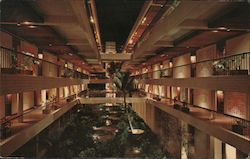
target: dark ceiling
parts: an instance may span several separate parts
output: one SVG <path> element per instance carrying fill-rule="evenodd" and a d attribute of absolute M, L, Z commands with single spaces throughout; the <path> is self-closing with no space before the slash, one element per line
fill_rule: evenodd
<path fill-rule="evenodd" d="M 121 48 L 121 46 L 125 43 L 130 32 L 138 16 L 143 5 L 146 0 L 95 0 L 98 18 L 100 27 L 101 37 L 104 46 L 106 41 L 115 41 L 116 43 L 118 53 L 119 52 Z"/>

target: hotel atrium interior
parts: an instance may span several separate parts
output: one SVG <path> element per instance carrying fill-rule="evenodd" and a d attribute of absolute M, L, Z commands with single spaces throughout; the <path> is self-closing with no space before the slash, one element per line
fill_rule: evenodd
<path fill-rule="evenodd" d="M 186 159 L 250 159 L 250 0 L 244 0 L 60 0 L 0 0 L 0 157 L 57 158 L 145 158 Z"/>

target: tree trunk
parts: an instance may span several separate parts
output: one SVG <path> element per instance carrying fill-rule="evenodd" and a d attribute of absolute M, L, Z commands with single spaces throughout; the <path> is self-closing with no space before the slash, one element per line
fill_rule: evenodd
<path fill-rule="evenodd" d="M 128 113 L 127 108 L 126 98 L 126 94 L 127 93 L 123 92 L 124 101 L 124 105 L 126 113 Z"/>

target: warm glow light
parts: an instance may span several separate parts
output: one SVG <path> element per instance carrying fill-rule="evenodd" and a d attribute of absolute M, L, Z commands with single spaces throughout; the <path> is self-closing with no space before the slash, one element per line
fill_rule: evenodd
<path fill-rule="evenodd" d="M 218 27 L 219 30 L 227 30 L 227 28 L 222 26 L 223 27 Z"/>
<path fill-rule="evenodd" d="M 133 42 L 133 40 L 131 38 L 129 41 L 129 44 L 132 44 Z"/>
<path fill-rule="evenodd" d="M 160 69 L 164 68 L 163 67 L 162 63 L 160 66 Z"/>
<path fill-rule="evenodd" d="M 177 91 L 180 91 L 180 87 L 177 87 Z"/>
<path fill-rule="evenodd" d="M 173 63 L 171 62 L 169 62 L 169 67 L 172 68 L 173 67 Z"/>
<path fill-rule="evenodd" d="M 41 53 L 39 53 L 38 56 L 39 59 L 43 59 L 43 54 Z"/>
<path fill-rule="evenodd" d="M 68 65 L 69 64 L 65 63 L 65 67 L 68 67 Z"/>
<path fill-rule="evenodd" d="M 21 24 L 29 25 L 32 23 L 28 21 L 26 21 Z"/>
<path fill-rule="evenodd" d="M 196 63 L 196 57 L 197 56 L 194 55 L 190 56 L 191 63 Z"/>
<path fill-rule="evenodd" d="M 142 21 L 142 24 L 144 24 L 146 20 L 146 17 L 144 17 Z"/>
<path fill-rule="evenodd" d="M 33 25 L 31 25 L 27 27 L 31 28 L 35 28 L 37 27 Z"/>
<path fill-rule="evenodd" d="M 214 30 L 211 32 L 217 33 L 218 31 L 219 30 Z"/>
<path fill-rule="evenodd" d="M 94 20 L 92 16 L 90 18 L 90 22 L 93 23 L 94 23 Z"/>

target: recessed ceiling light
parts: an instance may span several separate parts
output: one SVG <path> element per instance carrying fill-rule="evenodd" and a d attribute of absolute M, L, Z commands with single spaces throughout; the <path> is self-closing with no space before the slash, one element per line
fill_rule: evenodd
<path fill-rule="evenodd" d="M 94 23 L 94 20 L 92 16 L 90 18 L 90 22 L 93 23 Z"/>
<path fill-rule="evenodd" d="M 221 26 L 223 27 L 218 27 L 219 30 L 226 30 L 228 28 Z"/>
<path fill-rule="evenodd" d="M 218 31 L 219 30 L 214 30 L 211 32 L 217 33 Z"/>
<path fill-rule="evenodd" d="M 32 24 L 30 23 L 32 22 L 26 21 L 24 22 L 23 23 L 23 24 L 28 25 Z"/>
<path fill-rule="evenodd" d="M 35 28 L 37 27 L 33 25 L 31 25 L 27 27 L 31 28 Z"/>
<path fill-rule="evenodd" d="M 133 44 L 133 40 L 131 38 L 129 41 L 129 44 Z"/>

